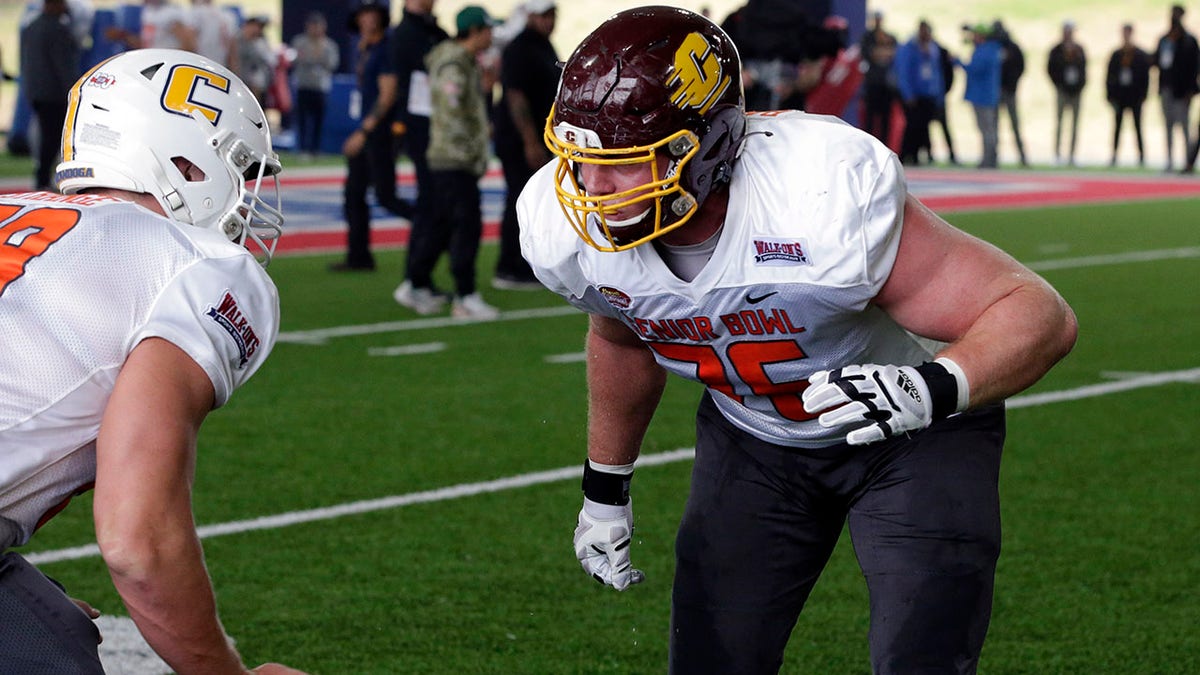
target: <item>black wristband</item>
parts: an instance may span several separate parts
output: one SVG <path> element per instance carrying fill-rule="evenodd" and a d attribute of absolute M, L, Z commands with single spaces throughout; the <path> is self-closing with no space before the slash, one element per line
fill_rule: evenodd
<path fill-rule="evenodd" d="M 629 503 L 629 497 L 632 474 L 615 474 L 594 470 L 588 461 L 585 461 L 582 483 L 582 489 L 586 498 L 594 502 L 617 506 L 623 506 Z"/>
<path fill-rule="evenodd" d="M 956 411 L 958 399 L 958 384 L 956 379 L 942 364 L 934 362 L 927 362 L 915 368 L 925 381 L 930 393 L 933 420 L 943 419 Z"/>

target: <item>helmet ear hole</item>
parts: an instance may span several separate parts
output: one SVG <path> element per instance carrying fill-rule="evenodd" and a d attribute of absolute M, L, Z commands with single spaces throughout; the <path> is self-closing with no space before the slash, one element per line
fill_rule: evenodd
<path fill-rule="evenodd" d="M 171 158 L 173 164 L 187 182 L 203 182 L 206 178 L 206 174 L 194 163 L 182 156 L 175 156 Z"/>

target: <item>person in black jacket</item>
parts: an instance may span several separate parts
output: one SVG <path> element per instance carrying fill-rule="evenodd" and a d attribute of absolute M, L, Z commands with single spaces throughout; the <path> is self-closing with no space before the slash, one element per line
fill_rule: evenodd
<path fill-rule="evenodd" d="M 895 37 L 883 28 L 883 13 L 877 11 L 872 14 L 871 27 L 862 37 L 860 45 L 866 67 L 863 83 L 864 117 L 864 129 L 886 145 L 890 145 L 893 108 L 900 98 L 893 66 L 898 43 Z"/>
<path fill-rule="evenodd" d="M 945 46 L 935 40 L 933 44 L 937 46 L 939 50 L 944 90 L 944 94 L 948 94 L 953 84 L 956 68 L 954 55 L 949 52 Z M 931 122 L 936 123 L 940 126 L 948 152 L 948 160 L 951 165 L 957 165 L 958 163 L 955 153 L 946 113 L 945 96 L 943 96 L 943 105 L 937 108 Z M 926 147 L 925 151 L 932 163 L 932 155 L 930 147 Z"/>
<path fill-rule="evenodd" d="M 350 24 L 358 34 L 355 58 L 358 97 L 361 103 L 361 115 L 357 127 L 344 141 L 342 150 L 346 159 L 347 171 L 343 189 L 343 212 L 347 225 L 347 245 L 345 258 L 330 265 L 331 272 L 374 271 L 375 263 L 370 243 L 370 211 L 366 194 L 372 189 L 379 205 L 397 216 L 408 217 L 408 206 L 396 196 L 392 123 L 396 93 L 396 78 L 386 32 L 390 19 L 387 5 L 377 0 L 361 0 L 350 17 Z"/>
<path fill-rule="evenodd" d="M 57 164 L 62 131 L 68 108 L 67 94 L 81 73 L 80 48 L 72 32 L 66 0 L 45 0 L 41 14 L 20 32 L 20 75 L 25 97 L 30 103 L 38 124 L 38 153 L 34 174 L 35 190 L 55 191 L 51 173 Z"/>
<path fill-rule="evenodd" d="M 1066 160 L 1069 165 L 1074 165 L 1074 160 L 1078 130 L 1080 95 L 1086 83 L 1086 55 L 1084 49 L 1074 39 L 1074 23 L 1066 20 L 1062 27 L 1062 41 L 1050 50 L 1047 69 L 1057 94 L 1054 156 L 1057 164 L 1062 161 L 1061 143 L 1062 139 L 1063 115 L 1069 108 L 1071 115 L 1071 133 Z"/>
<path fill-rule="evenodd" d="M 1189 123 L 1189 111 L 1191 100 L 1198 91 L 1197 76 L 1200 72 L 1200 43 L 1181 25 L 1185 9 L 1180 5 L 1174 5 L 1171 10 L 1169 31 L 1159 39 L 1154 56 L 1154 64 L 1159 70 L 1159 87 L 1166 129 L 1166 144 L 1167 156 L 1165 170 L 1170 171 L 1173 165 L 1173 136 L 1176 126 L 1182 132 L 1184 139 L 1183 152 L 1187 154 L 1192 141 Z"/>
<path fill-rule="evenodd" d="M 1115 116 L 1113 143 L 1113 150 L 1110 166 L 1116 166 L 1119 142 L 1125 111 L 1130 112 L 1136 136 L 1139 166 L 1144 166 L 1144 152 L 1141 125 L 1142 106 L 1148 94 L 1151 56 L 1132 43 L 1133 26 L 1127 23 L 1122 26 L 1122 45 L 1112 53 L 1108 65 L 1106 79 L 1106 89 L 1107 99 L 1113 108 Z"/>
<path fill-rule="evenodd" d="M 411 266 L 413 250 L 419 250 L 431 235 L 433 198 L 432 180 L 426 159 L 430 130 L 431 96 L 425 58 L 435 45 L 449 39 L 448 33 L 439 26 L 433 12 L 435 0 L 405 0 L 401 19 L 392 33 L 393 58 L 397 79 L 396 119 L 402 131 L 401 149 L 413 163 L 416 181 L 417 195 L 411 226 L 404 282 L 395 291 L 394 298 L 398 303 L 424 314 L 436 312 L 446 300 L 440 293 L 428 298 L 414 296 L 407 269 Z"/>
<path fill-rule="evenodd" d="M 1005 111 L 1009 119 L 1018 152 L 1021 166 L 1027 167 L 1028 163 L 1021 134 L 1016 95 L 1018 83 L 1024 72 L 1025 61 L 1022 49 L 1012 38 L 1000 20 L 993 23 L 993 35 L 1000 44 L 1002 52 L 1000 109 Z"/>
<path fill-rule="evenodd" d="M 555 0 L 528 0 L 524 5 L 528 14 L 525 27 L 502 51 L 500 79 L 503 93 L 495 114 L 494 146 L 502 165 L 506 186 L 505 209 L 501 225 L 500 252 L 492 284 L 495 288 L 509 290 L 539 289 L 543 287 L 521 255 L 516 204 L 521 191 L 534 172 L 550 160 L 551 156 L 543 141 L 545 125 L 556 95 L 561 72 L 556 51 L 550 39 L 556 23 L 557 11 Z"/>

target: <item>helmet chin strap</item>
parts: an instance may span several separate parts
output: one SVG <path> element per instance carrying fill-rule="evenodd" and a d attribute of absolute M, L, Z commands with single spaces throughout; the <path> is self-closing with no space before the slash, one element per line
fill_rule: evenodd
<path fill-rule="evenodd" d="M 181 222 L 192 224 L 191 214 L 178 190 L 173 186 L 159 162 L 153 162 L 150 168 L 158 193 L 155 195 L 168 217 Z"/>

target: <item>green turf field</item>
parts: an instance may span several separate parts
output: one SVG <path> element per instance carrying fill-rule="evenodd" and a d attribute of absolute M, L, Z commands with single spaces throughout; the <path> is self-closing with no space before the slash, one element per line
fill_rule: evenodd
<path fill-rule="evenodd" d="M 1064 294 L 1080 317 L 1080 340 L 1074 352 L 1029 393 L 1074 392 L 1063 402 L 1013 401 L 1002 479 L 1004 538 L 992 625 L 980 673 L 1189 674 L 1200 672 L 1200 555 L 1200 453 L 1200 355 L 1200 206 L 1193 202 L 1165 202 L 953 215 L 950 220 L 1036 266 Z M 475 673 L 664 673 L 674 530 L 685 499 L 690 462 L 685 459 L 639 468 L 633 486 L 638 526 L 632 559 L 647 575 L 646 583 L 620 595 L 589 580 L 574 559 L 571 538 L 580 499 L 577 478 L 544 476 L 532 486 L 426 494 L 394 508 L 208 538 L 205 545 L 226 626 L 251 664 L 274 659 L 320 674 Z M 269 268 L 280 287 L 286 337 L 310 342 L 278 344 L 264 369 L 204 426 L 195 494 L 198 523 L 205 526 L 580 466 L 584 454 L 584 366 L 564 356 L 581 352 L 585 318 L 569 311 L 476 325 L 420 320 L 390 300 L 402 263 L 396 251 L 380 254 L 381 272 L 337 277 L 325 271 L 329 256 L 279 258 Z M 867 594 L 845 537 L 795 629 L 783 673 L 867 674 Z M 690 447 L 697 385 L 673 380 L 646 441 L 644 457 Z M 109 614 L 125 614 L 98 557 L 45 564 L 43 570 Z M 85 496 L 43 530 L 29 551 L 49 551 L 91 543 L 90 499 Z M 507 311 L 566 307 L 550 293 L 492 292 L 483 279 L 484 295 Z M 1147 386 L 1092 397 L 1079 388 L 1175 371 L 1191 371 L 1189 382 Z M 352 335 L 325 337 L 318 329 L 377 325 Z M 1128 261 L 1122 254 L 1173 250 L 1151 261 Z M 491 270 L 496 247 L 484 246 L 479 269 Z M 373 355 L 397 346 L 414 348 L 411 355 Z"/>

